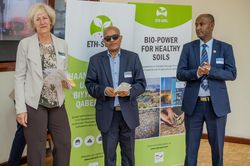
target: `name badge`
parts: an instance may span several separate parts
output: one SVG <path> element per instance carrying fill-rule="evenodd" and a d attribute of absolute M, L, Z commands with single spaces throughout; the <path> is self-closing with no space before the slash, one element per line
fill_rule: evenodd
<path fill-rule="evenodd" d="M 131 78 L 132 76 L 132 72 L 130 71 L 126 71 L 128 72 L 124 72 L 124 78 Z"/>
<path fill-rule="evenodd" d="M 61 59 L 65 59 L 66 57 L 64 52 L 62 52 L 58 51 L 58 54 Z"/>
<path fill-rule="evenodd" d="M 65 56 L 65 53 L 63 52 L 58 51 L 58 54 L 61 56 Z"/>
<path fill-rule="evenodd" d="M 216 58 L 216 64 L 224 64 L 224 58 Z"/>

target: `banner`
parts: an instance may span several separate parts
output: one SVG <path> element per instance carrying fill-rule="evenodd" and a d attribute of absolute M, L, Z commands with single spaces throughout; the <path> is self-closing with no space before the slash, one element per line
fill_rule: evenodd
<path fill-rule="evenodd" d="M 192 10 L 191 6 L 187 6 L 160 4 L 148 4 L 142 3 L 120 4 L 72 0 L 67 1 L 65 38 L 69 46 L 69 76 L 76 82 L 76 87 L 71 90 L 66 90 L 66 106 L 71 127 L 72 148 L 71 155 L 71 166 L 104 166 L 101 135 L 96 126 L 95 117 L 95 100 L 89 96 L 84 84 L 89 58 L 93 55 L 106 49 L 102 40 L 103 29 L 110 25 L 114 25 L 120 28 L 123 38 L 121 47 L 138 53 L 143 66 L 147 82 L 146 92 L 138 97 L 138 102 L 140 117 L 140 125 L 136 130 L 136 143 L 135 148 L 136 162 L 136 166 L 172 166 L 183 165 L 185 152 L 184 115 L 181 110 L 181 104 L 185 83 L 177 81 L 175 77 L 177 65 L 183 44 L 191 40 L 192 14 Z M 119 166 L 120 162 L 119 150 L 117 150 L 118 157 L 117 164 Z"/>
<path fill-rule="evenodd" d="M 181 110 L 181 105 L 185 84 L 186 83 L 176 80 L 176 71 L 183 44 L 191 40 L 192 16 L 192 10 L 191 6 L 159 4 L 133 3 L 136 4 L 136 16 L 134 34 L 134 51 L 138 53 L 143 66 L 147 82 L 146 92 L 138 97 L 140 118 L 140 126 L 136 130 L 136 166 L 171 166 L 184 165 L 185 149 L 184 116 L 184 114 Z"/>
<path fill-rule="evenodd" d="M 96 125 L 95 118 L 95 108 L 94 110 L 95 101 L 88 93 L 84 84 L 88 63 L 89 57 L 97 53 L 106 49 L 102 41 L 103 29 L 111 25 L 119 27 L 123 35 L 122 48 L 132 50 L 133 48 L 133 35 L 135 15 L 135 5 L 127 4 L 121 4 L 105 3 L 72 0 L 67 1 L 65 38 L 69 47 L 69 76 L 76 83 L 76 87 L 66 92 L 66 106 L 71 128 L 71 132 L 72 146 L 70 164 L 72 166 L 100 166 L 104 165 L 101 135 Z"/>

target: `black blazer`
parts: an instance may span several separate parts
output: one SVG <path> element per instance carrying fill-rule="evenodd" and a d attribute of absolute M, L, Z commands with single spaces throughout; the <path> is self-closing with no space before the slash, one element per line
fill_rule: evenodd
<path fill-rule="evenodd" d="M 89 63 L 87 74 L 85 82 L 86 87 L 89 93 L 92 97 L 96 98 L 96 106 L 95 104 L 96 112 L 96 119 L 98 128 L 103 132 L 108 131 L 110 127 L 113 115 L 114 110 L 114 102 L 115 98 L 111 97 L 105 96 L 104 91 L 106 87 L 113 87 L 112 77 L 109 59 L 107 51 L 104 51 L 91 57 Z M 139 124 L 139 119 L 138 108 L 136 98 L 145 91 L 146 86 L 146 82 L 142 66 L 139 57 L 136 53 L 122 49 L 121 48 L 120 62 L 119 79 L 119 83 L 124 82 L 130 83 L 132 87 L 130 90 L 130 96 L 126 97 L 119 97 L 119 102 L 121 107 L 121 111 L 124 119 L 130 129 L 136 128 Z M 132 73 L 131 77 L 124 77 L 124 72 L 130 72 Z"/>
<path fill-rule="evenodd" d="M 210 95 L 214 111 L 217 116 L 221 117 L 232 111 L 230 110 L 229 99 L 225 80 L 235 80 L 237 75 L 234 56 L 232 46 L 224 42 L 213 39 L 211 62 L 210 61 L 211 69 L 207 77 L 210 91 Z M 194 111 L 200 87 L 201 79 L 197 77 L 197 70 L 200 64 L 200 40 L 196 40 L 191 42 L 184 45 L 182 51 L 177 70 L 177 78 L 181 81 L 186 81 L 186 86 L 182 105 L 182 109 L 186 114 L 191 115 Z"/>

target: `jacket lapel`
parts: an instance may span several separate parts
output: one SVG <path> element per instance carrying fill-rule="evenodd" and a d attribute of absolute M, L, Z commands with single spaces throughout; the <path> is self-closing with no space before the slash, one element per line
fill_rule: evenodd
<path fill-rule="evenodd" d="M 119 85 L 121 83 L 124 77 L 125 67 L 127 66 L 125 66 L 127 63 L 127 57 L 126 59 L 127 55 L 124 51 L 124 50 L 121 49 L 120 62 L 119 77 L 119 81 L 118 79 Z"/>
<path fill-rule="evenodd" d="M 211 66 L 212 66 L 216 65 L 216 57 L 218 57 L 220 51 L 219 48 L 218 41 L 214 39 L 213 42 L 212 50 L 211 57 L 211 63 L 210 61 Z"/>
<path fill-rule="evenodd" d="M 52 39 L 55 51 L 57 63 L 57 69 L 65 70 L 65 59 L 67 55 L 61 56 L 60 57 L 58 47 L 60 50 L 61 51 L 65 51 L 63 50 L 65 49 L 61 48 L 61 43 L 59 43 L 59 42 L 53 34 L 51 34 Z M 63 52 L 61 52 L 65 54 L 67 53 Z"/>
<path fill-rule="evenodd" d="M 113 84 L 111 70 L 108 54 L 106 50 L 104 53 L 103 51 L 102 57 L 103 63 L 103 67 L 106 75 L 108 79 L 109 85 L 111 85 L 113 88 Z"/>
<path fill-rule="evenodd" d="M 198 40 L 194 41 L 194 45 L 193 46 L 195 57 L 197 67 L 198 66 L 200 66 L 200 42 L 201 41 Z"/>
<path fill-rule="evenodd" d="M 32 37 L 32 39 L 30 43 L 30 46 L 32 46 L 28 48 L 30 48 L 28 53 L 28 57 L 31 61 L 37 65 L 37 68 L 35 68 L 36 71 L 41 78 L 43 78 L 42 69 L 41 59 L 40 55 L 40 51 L 38 38 L 37 34 L 34 34 Z"/>

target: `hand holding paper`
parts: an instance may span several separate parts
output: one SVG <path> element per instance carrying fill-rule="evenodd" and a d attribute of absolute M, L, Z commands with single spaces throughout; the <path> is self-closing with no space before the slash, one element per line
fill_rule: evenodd
<path fill-rule="evenodd" d="M 75 87 L 76 86 L 73 80 L 69 79 L 65 80 L 62 80 L 62 83 L 63 87 L 67 89 L 71 89 Z"/>
<path fill-rule="evenodd" d="M 122 82 L 114 91 L 117 96 L 126 97 L 124 96 L 129 96 L 129 91 L 132 87 L 131 88 L 131 84 L 124 82 Z"/>
<path fill-rule="evenodd" d="M 50 84 L 54 84 L 56 86 L 60 86 L 61 83 L 63 87 L 67 89 L 71 89 L 76 86 L 73 80 L 72 80 L 68 78 L 66 73 L 64 71 L 56 69 L 49 69 L 44 71 L 47 75 L 46 79 L 45 77 L 45 82 L 49 83 Z"/>

